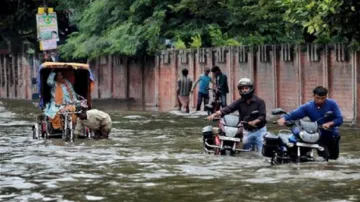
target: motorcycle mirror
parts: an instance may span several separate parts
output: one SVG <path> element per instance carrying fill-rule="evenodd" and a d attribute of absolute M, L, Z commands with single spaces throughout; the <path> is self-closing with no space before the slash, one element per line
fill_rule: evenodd
<path fill-rule="evenodd" d="M 332 117 L 334 115 L 333 111 L 330 111 L 326 112 L 324 116 L 325 118 L 330 117 Z"/>
<path fill-rule="evenodd" d="M 272 110 L 272 115 L 275 115 L 286 114 L 286 113 L 283 109 L 279 108 L 276 108 Z"/>

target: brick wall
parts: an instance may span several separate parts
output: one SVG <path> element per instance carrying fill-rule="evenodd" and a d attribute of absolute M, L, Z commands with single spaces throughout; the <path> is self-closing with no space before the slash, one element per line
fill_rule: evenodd
<path fill-rule="evenodd" d="M 276 68 L 277 74 L 277 102 L 278 106 L 287 111 L 294 109 L 299 106 L 301 93 L 299 72 L 300 74 L 299 67 L 300 69 L 299 63 L 300 55 L 296 54 L 293 54 L 291 60 L 285 60 L 281 58 L 278 61 L 277 70 Z M 294 49 L 291 49 L 292 53 L 299 47 L 295 47 Z M 282 51 L 284 50 L 279 50 Z"/>
<path fill-rule="evenodd" d="M 302 52 L 300 53 L 301 61 L 301 84 L 297 84 L 302 86 L 302 103 L 308 102 L 309 101 L 313 99 L 312 93 L 312 89 L 317 86 L 320 85 L 326 86 L 324 82 L 323 75 L 325 75 L 323 68 L 323 64 L 325 59 L 323 54 L 322 56 L 321 54 L 319 61 L 309 61 L 309 59 L 307 55 L 307 53 Z"/>
<path fill-rule="evenodd" d="M 38 92 L 37 91 L 36 85 L 32 85 L 31 83 L 33 75 L 33 72 L 36 72 L 38 63 L 34 63 L 34 58 L 26 55 L 20 54 L 15 55 L 0 55 L 0 98 L 19 99 L 32 99 L 32 91 Z"/>
<path fill-rule="evenodd" d="M 113 92 L 113 98 L 121 99 L 125 99 L 126 98 L 127 80 L 127 58 L 118 56 L 114 56 L 113 59 L 113 74 L 112 76 L 113 80 L 112 84 Z"/>
<path fill-rule="evenodd" d="M 168 51 L 161 55 L 160 63 L 158 69 L 159 67 L 159 85 L 157 86 L 158 90 L 158 103 L 159 109 L 164 111 L 173 109 L 176 105 L 176 78 L 178 74 L 177 71 L 178 70 L 177 66 L 177 62 L 176 58 L 175 51 Z"/>
<path fill-rule="evenodd" d="M 358 117 L 360 112 L 357 100 L 360 95 L 360 91 L 358 87 L 360 80 L 357 73 L 360 60 L 356 57 L 356 53 L 351 52 L 342 45 L 327 45 L 307 44 L 305 45 L 270 45 L 254 47 L 228 47 L 210 48 L 188 51 L 188 57 L 187 62 L 181 58 L 183 54 L 181 51 L 176 51 L 172 50 L 170 59 L 166 65 L 160 56 L 158 77 L 160 81 L 158 103 L 161 110 L 173 110 L 176 102 L 172 95 L 173 91 L 171 81 L 175 81 L 180 74 L 181 68 L 188 68 L 190 78 L 194 79 L 203 72 L 204 67 L 210 67 L 215 65 L 219 66 L 228 77 L 230 92 L 227 97 L 229 103 L 233 100 L 239 97 L 236 87 L 238 80 L 243 77 L 248 77 L 255 80 L 256 88 L 256 94 L 265 100 L 269 116 L 272 108 L 279 107 L 289 111 L 308 101 L 312 100 L 312 92 L 313 88 L 319 85 L 323 85 L 329 89 L 329 97 L 337 101 L 346 120 L 354 120 Z M 191 99 L 191 105 L 194 109 L 196 105 L 197 94 L 195 91 Z M 344 49 L 340 55 L 346 55 L 341 59 L 337 59 L 339 52 L 339 48 L 335 49 L 336 46 Z M 167 86 L 167 90 L 162 88 L 163 85 Z M 163 50 L 162 55 L 167 52 Z"/>
<path fill-rule="evenodd" d="M 353 83 L 355 83 L 353 80 L 353 70 L 351 62 L 351 58 L 345 61 L 337 61 L 336 55 L 334 52 L 334 48 L 331 48 L 329 56 L 329 63 L 328 74 L 328 78 L 329 96 L 337 101 L 341 109 L 343 115 L 348 119 L 354 116 L 353 101 L 354 101 L 353 92 Z"/>
<path fill-rule="evenodd" d="M 269 48 L 268 54 L 268 58 L 264 60 L 261 59 L 260 51 L 258 51 L 257 56 L 256 64 L 254 72 L 255 88 L 256 94 L 260 97 L 265 100 L 266 108 L 268 113 L 270 113 L 272 109 L 276 107 L 275 98 L 275 92 L 274 79 L 276 79 L 274 76 L 275 72 L 274 63 L 275 58 L 273 56 L 273 51 L 271 46 L 265 46 L 265 48 Z"/>
<path fill-rule="evenodd" d="M 329 97 L 335 99 L 339 104 L 346 120 L 357 120 L 360 116 L 360 106 L 358 101 L 360 94 L 359 58 L 358 53 L 349 51 L 342 44 L 312 45 L 269 45 L 252 47 L 248 46 L 234 47 L 225 47 L 162 51 L 154 57 L 130 58 L 123 56 L 110 56 L 100 57 L 89 63 L 95 76 L 96 84 L 92 95 L 94 99 L 119 98 L 133 98 L 138 102 L 157 110 L 167 111 L 176 109 L 176 82 L 180 75 L 183 68 L 187 68 L 189 72 L 189 77 L 194 81 L 201 75 L 206 67 L 219 66 L 228 77 L 230 92 L 227 97 L 228 104 L 239 96 L 236 86 L 239 79 L 243 77 L 248 77 L 255 80 L 257 94 L 265 100 L 268 113 L 275 107 L 281 107 L 288 111 L 312 99 L 312 89 L 318 85 L 323 85 L 329 88 Z M 7 55 L 0 55 L 0 97 L 12 99 L 30 99 L 37 89 L 31 82 L 36 76 L 38 64 L 36 58 L 22 54 L 11 57 Z M 196 106 L 197 94 L 197 88 L 192 95 L 190 106 L 194 110 Z"/>
<path fill-rule="evenodd" d="M 155 78 L 154 80 L 155 74 L 155 64 L 153 56 L 145 59 L 144 70 L 144 104 L 147 106 L 152 107 L 156 107 L 156 97 Z"/>

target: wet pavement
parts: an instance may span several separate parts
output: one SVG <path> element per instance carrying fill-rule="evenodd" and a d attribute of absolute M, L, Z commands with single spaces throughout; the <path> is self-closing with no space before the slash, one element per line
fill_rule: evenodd
<path fill-rule="evenodd" d="M 215 156 L 204 154 L 202 149 L 201 128 L 209 124 L 201 115 L 183 116 L 166 113 L 112 110 L 107 110 L 113 118 L 113 129 L 109 140 L 76 140 L 74 144 L 65 143 L 60 139 L 32 140 L 31 127 L 37 112 L 32 105 L 22 103 L 17 105 L 12 103 L 6 109 L 0 103 L 0 201 L 334 201 L 360 201 L 360 140 L 358 130 L 350 128 L 342 131 L 341 150 L 340 158 L 336 161 L 271 166 L 266 159 L 255 153 L 243 153 L 236 157 Z"/>

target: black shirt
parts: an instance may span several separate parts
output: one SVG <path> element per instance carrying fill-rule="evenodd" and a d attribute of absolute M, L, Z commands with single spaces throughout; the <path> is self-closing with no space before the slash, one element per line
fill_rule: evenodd
<path fill-rule="evenodd" d="M 260 112 L 260 116 L 252 120 L 258 119 L 262 121 L 256 125 L 258 126 L 256 127 L 260 128 L 264 127 L 266 123 L 266 108 L 264 100 L 254 95 L 252 96 L 254 97 L 250 98 L 250 103 L 247 103 L 245 99 L 241 98 L 235 101 L 229 105 L 225 107 L 220 110 L 222 114 L 222 115 L 226 115 L 238 110 L 239 114 L 239 120 L 243 122 L 245 117 L 250 116 L 251 112 L 257 110 Z"/>
<path fill-rule="evenodd" d="M 229 89 L 227 80 L 227 76 L 225 74 L 221 73 L 219 73 L 216 77 L 216 85 L 219 87 L 222 94 L 226 94 L 229 93 Z"/>

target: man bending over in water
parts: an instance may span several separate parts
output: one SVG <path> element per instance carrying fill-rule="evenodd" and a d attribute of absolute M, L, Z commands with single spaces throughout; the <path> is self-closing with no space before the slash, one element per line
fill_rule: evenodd
<path fill-rule="evenodd" d="M 112 121 L 109 115 L 106 113 L 102 111 L 96 109 L 86 110 L 83 109 L 81 113 L 79 115 L 78 113 L 79 120 L 78 118 L 77 124 L 75 128 L 74 134 L 78 135 L 83 133 L 81 132 L 84 131 L 84 126 L 88 127 L 89 129 L 94 131 L 95 135 L 95 138 L 108 138 L 111 131 Z"/>

